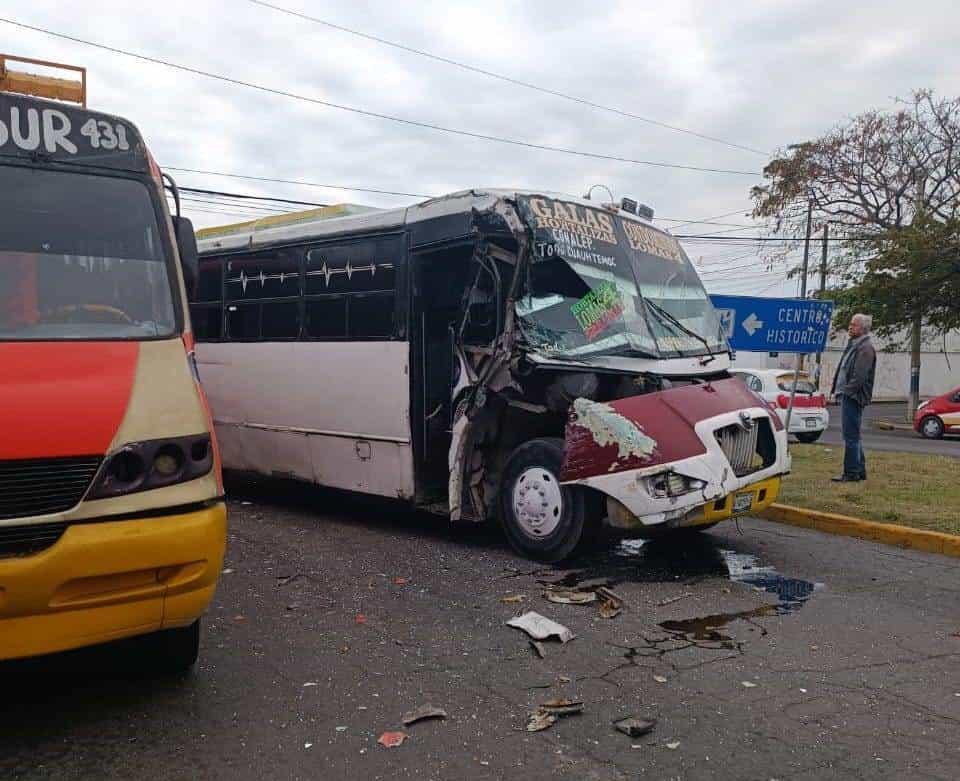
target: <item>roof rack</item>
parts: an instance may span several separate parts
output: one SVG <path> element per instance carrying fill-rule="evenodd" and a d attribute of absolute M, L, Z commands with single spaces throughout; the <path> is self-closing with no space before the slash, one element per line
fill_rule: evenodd
<path fill-rule="evenodd" d="M 0 53 L 0 92 L 10 92 L 77 103 L 86 108 L 87 91 L 86 69 L 82 67 L 4 54 Z M 9 70 L 7 66 L 8 61 L 68 71 L 79 75 L 79 80 L 73 80 Z"/>

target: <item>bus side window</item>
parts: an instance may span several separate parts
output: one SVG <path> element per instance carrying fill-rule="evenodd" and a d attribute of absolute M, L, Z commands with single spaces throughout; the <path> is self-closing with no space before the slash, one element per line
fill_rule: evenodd
<path fill-rule="evenodd" d="M 397 265 L 402 261 L 403 239 L 397 235 L 310 247 L 306 253 L 305 302 L 305 337 L 316 339 L 393 339 L 395 334 L 396 286 Z"/>
<path fill-rule="evenodd" d="M 223 279 L 226 330 L 225 337 L 230 340 L 247 341 L 268 341 L 297 339 L 301 331 L 301 295 L 302 287 L 300 266 L 302 248 L 277 248 L 246 255 L 231 255 L 224 258 Z"/>
<path fill-rule="evenodd" d="M 199 259 L 199 282 L 190 298 L 190 315 L 194 335 L 197 342 L 218 341 L 223 338 L 223 271 L 224 259 L 219 256 L 209 256 Z"/>

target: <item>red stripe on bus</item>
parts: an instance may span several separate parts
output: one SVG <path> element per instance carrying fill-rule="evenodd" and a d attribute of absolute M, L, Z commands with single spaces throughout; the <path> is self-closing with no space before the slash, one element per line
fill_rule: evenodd
<path fill-rule="evenodd" d="M 42 458 L 105 454 L 123 419 L 130 399 L 137 367 L 139 345 L 135 342 L 0 342 L 0 460 Z"/>

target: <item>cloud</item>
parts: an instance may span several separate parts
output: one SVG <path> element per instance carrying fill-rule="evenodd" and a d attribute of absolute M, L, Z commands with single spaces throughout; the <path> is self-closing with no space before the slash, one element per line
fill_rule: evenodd
<path fill-rule="evenodd" d="M 893 97 L 927 85 L 948 96 L 960 93 L 960 49 L 951 38 L 960 21 L 960 9 L 951 2 L 931 2 L 909 15 L 893 0 L 849 2 L 699 2 L 586 4 L 560 0 L 424 3 L 346 3 L 275 0 L 306 13 L 517 78 L 766 151 L 815 136 L 843 118 L 870 108 L 890 106 Z M 335 110 L 179 72 L 0 24 L 0 51 L 88 66 L 91 106 L 123 115 L 138 124 L 160 164 L 411 192 L 440 193 L 472 186 L 518 186 L 579 194 L 596 182 L 652 205 L 661 216 L 699 218 L 749 207 L 750 177 L 679 171 L 581 158 L 470 139 Z M 364 109 L 483 133 L 636 158 L 759 171 L 766 158 L 498 81 L 237 0 L 178 1 L 137 6 L 115 0 L 89 4 L 9 0 L 3 14 L 17 20 L 272 87 Z M 178 174 L 184 185 L 331 202 L 347 200 L 379 206 L 400 205 L 410 199 Z M 197 213 L 198 225 L 233 220 L 234 216 Z M 703 249 L 706 259 L 731 256 L 727 247 Z"/>

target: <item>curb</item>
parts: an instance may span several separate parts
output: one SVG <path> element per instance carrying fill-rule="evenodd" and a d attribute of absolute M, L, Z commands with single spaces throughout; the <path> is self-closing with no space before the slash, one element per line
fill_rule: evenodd
<path fill-rule="evenodd" d="M 960 536 L 891 524 L 874 522 L 837 514 L 818 512 L 788 505 L 774 504 L 758 515 L 764 519 L 832 534 L 857 538 L 903 548 L 960 558 Z"/>
<path fill-rule="evenodd" d="M 915 431 L 912 425 L 901 423 L 893 423 L 893 422 L 881 419 L 872 421 L 872 426 L 877 429 L 890 431 L 894 430 L 901 431 Z"/>

